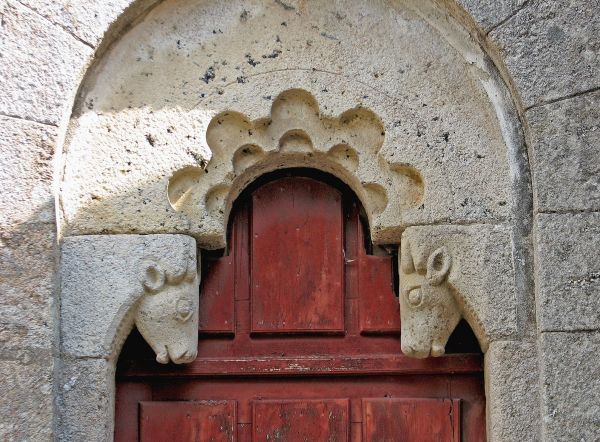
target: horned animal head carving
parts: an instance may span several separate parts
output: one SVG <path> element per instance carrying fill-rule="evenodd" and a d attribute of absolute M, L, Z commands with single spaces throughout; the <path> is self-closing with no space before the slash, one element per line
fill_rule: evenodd
<path fill-rule="evenodd" d="M 166 364 L 170 360 L 177 364 L 190 362 L 194 360 L 197 354 L 198 334 L 198 316 L 199 288 L 196 269 L 192 269 L 188 267 L 174 270 L 160 264 L 160 260 L 152 259 L 145 262 L 142 271 L 141 283 L 144 291 L 137 308 L 134 321 L 139 331 L 157 355 L 156 360 L 160 363 Z"/>
<path fill-rule="evenodd" d="M 445 245 L 433 250 L 425 260 L 418 255 L 413 255 L 410 242 L 407 238 L 401 245 L 400 264 L 400 281 L 401 345 L 403 353 L 409 356 L 420 358 L 431 356 L 440 356 L 444 354 L 446 342 L 461 318 L 461 310 L 455 298 L 452 288 L 447 279 L 452 265 L 452 258 Z"/>

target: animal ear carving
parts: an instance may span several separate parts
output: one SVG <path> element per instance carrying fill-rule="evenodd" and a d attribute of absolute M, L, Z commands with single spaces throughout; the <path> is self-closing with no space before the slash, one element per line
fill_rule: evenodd
<path fill-rule="evenodd" d="M 446 247 L 442 246 L 431 253 L 427 261 L 427 268 L 426 277 L 430 284 L 434 286 L 440 285 L 447 277 L 452 263 L 452 259 Z"/>
<path fill-rule="evenodd" d="M 142 282 L 144 288 L 146 292 L 151 293 L 156 293 L 161 290 L 165 283 L 165 272 L 162 268 L 158 263 L 150 263 L 146 268 L 144 274 Z"/>

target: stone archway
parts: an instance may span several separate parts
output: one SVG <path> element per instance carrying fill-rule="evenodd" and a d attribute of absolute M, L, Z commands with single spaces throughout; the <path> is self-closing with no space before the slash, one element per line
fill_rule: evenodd
<path fill-rule="evenodd" d="M 369 213 L 372 240 L 380 244 L 399 244 L 409 237 L 418 271 L 434 247 L 447 246 L 454 259 L 448 281 L 460 295 L 457 308 L 475 330 L 483 349 L 487 349 L 490 439 L 506 431 L 508 414 L 503 405 L 507 375 L 496 366 L 507 340 L 520 341 L 531 319 L 529 173 L 519 122 L 509 94 L 494 65 L 460 25 L 435 3 L 314 5 L 211 3 L 178 4 L 164 1 L 111 46 L 83 82 L 66 137 L 60 200 L 64 235 L 72 242 L 103 240 L 107 234 L 142 234 L 151 242 L 156 234 L 184 234 L 195 238 L 199 247 L 214 248 L 224 245 L 227 216 L 233 200 L 254 177 L 278 168 L 309 166 L 334 174 L 355 190 Z M 98 354 L 83 345 L 81 352 L 72 352 L 64 343 L 82 338 L 62 320 L 63 381 L 77 372 L 88 375 L 97 397 L 84 396 L 76 387 L 62 395 L 61 422 L 65 436 L 110 438 L 115 354 Z M 113 327 L 115 316 L 105 316 L 109 338 L 121 343 L 128 328 Z M 83 321 L 95 308 L 74 302 L 74 316 Z M 103 409 L 101 419 L 84 419 L 87 407 Z M 423 232 L 437 239 L 431 244 L 414 242 Z M 131 251 L 132 261 L 144 260 L 147 250 Z M 63 285 L 63 305 L 68 306 L 73 294 Z M 69 272 L 69 257 L 63 253 L 63 272 Z M 92 247 L 100 262 L 105 249 Z M 126 315 L 131 308 L 118 305 L 119 314 Z"/>

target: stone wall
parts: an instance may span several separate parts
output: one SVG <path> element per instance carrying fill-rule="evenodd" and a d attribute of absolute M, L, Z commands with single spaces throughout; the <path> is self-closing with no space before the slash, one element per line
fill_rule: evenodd
<path fill-rule="evenodd" d="M 120 42 L 127 56 L 127 38 L 149 43 L 140 53 L 149 68 L 156 59 L 168 66 L 168 54 L 186 41 L 167 41 L 156 18 L 178 8 L 170 2 L 120 0 L 102 1 L 0 0 L 1 27 L 0 180 L 2 195 L 0 210 L 0 370 L 1 374 L 0 438 L 4 440 L 49 440 L 57 436 L 55 398 L 68 386 L 57 382 L 54 368 L 60 366 L 58 253 L 63 234 L 190 232 L 208 247 L 220 244 L 219 231 L 202 238 L 186 221 L 186 211 L 176 211 L 166 198 L 159 200 L 169 215 L 141 228 L 120 211 L 125 202 L 157 201 L 173 172 L 192 165 L 202 167 L 210 152 L 203 132 L 219 110 L 236 109 L 253 119 L 267 117 L 270 103 L 261 96 L 276 95 L 291 83 L 312 91 L 325 115 L 337 115 L 361 102 L 387 122 L 386 134 L 395 133 L 393 113 L 411 109 L 414 125 L 385 139 L 399 143 L 384 147 L 388 160 L 397 145 L 445 146 L 445 137 L 470 151 L 475 145 L 487 150 L 482 169 L 492 174 L 472 177 L 470 186 L 460 187 L 460 155 L 448 158 L 428 175 L 433 183 L 450 183 L 454 190 L 448 214 L 429 212 L 428 223 L 507 223 L 513 227 L 518 260 L 525 262 L 517 282 L 519 333 L 491 343 L 486 355 L 486 370 L 498 374 L 486 383 L 490 440 L 596 440 L 600 431 L 600 373 L 597 353 L 600 349 L 600 117 L 600 21 L 595 18 L 600 7 L 599 0 L 514 0 L 488 1 L 376 2 L 362 13 L 357 2 L 343 18 L 315 22 L 314 37 L 303 38 L 302 46 L 283 22 L 302 23 L 305 1 L 231 3 L 227 21 L 213 7 L 205 17 L 207 39 L 245 20 L 255 20 L 262 11 L 271 11 L 273 35 L 283 43 L 255 53 L 238 48 L 245 70 L 273 70 L 274 80 L 255 79 L 254 88 L 269 91 L 244 104 L 248 74 L 237 75 L 234 65 L 223 82 L 216 67 L 203 63 L 196 72 L 201 84 L 212 86 L 205 97 L 190 96 L 186 108 L 179 108 L 177 142 L 169 143 L 166 134 L 174 111 L 131 115 L 161 132 L 128 131 L 109 118 L 115 107 L 127 118 L 127 106 L 142 107 L 157 96 L 143 86 L 148 78 L 160 76 L 160 72 L 116 70 L 115 85 L 129 74 L 126 94 L 95 81 Z M 440 59 L 403 83 L 384 81 L 394 76 L 388 66 L 402 67 L 388 55 L 389 44 L 365 48 L 352 17 L 368 18 L 375 8 L 400 10 L 400 25 L 413 32 L 415 14 L 437 29 L 458 55 L 430 52 L 431 42 L 396 39 L 397 47 L 420 58 Z M 502 118 L 491 106 L 452 107 L 438 94 L 427 96 L 428 91 L 444 91 L 452 81 L 472 83 L 470 91 L 484 95 L 474 78 L 497 74 L 507 87 L 518 118 L 489 126 L 488 121 Z M 163 145 L 171 162 L 134 174 L 110 176 L 98 169 L 97 152 L 110 152 L 115 142 L 139 135 L 144 139 L 128 139 L 135 152 L 111 158 L 123 168 Z M 339 46 L 340 31 L 358 52 L 373 51 L 372 71 L 359 72 Z M 304 54 L 305 75 L 285 75 L 292 62 L 285 54 L 286 47 Z M 341 99 L 340 70 L 362 82 L 353 95 Z M 84 132 L 105 128 L 105 137 L 96 150 L 86 152 Z M 510 133 L 514 125 L 522 127 L 526 148 L 511 152 Z M 417 88 L 425 96 L 406 98 L 396 110 L 386 96 L 408 95 Z M 406 222 L 382 237 L 382 243 L 416 221 L 408 211 Z M 122 191 L 143 180 L 143 194 L 139 200 Z M 458 112 L 448 127 L 434 121 L 436 108 L 447 118 Z M 451 131 L 469 118 L 481 130 Z M 390 24 L 371 27 L 375 38 L 387 36 Z M 310 65 L 329 46 L 326 66 Z M 415 155 L 410 164 L 423 172 L 429 169 Z M 379 189 L 371 197 L 367 187 L 364 202 L 381 200 Z M 203 114 L 196 104 L 202 99 L 213 112 Z M 448 199 L 430 195 L 433 208 Z M 108 135 L 106 129 L 114 122 L 120 135 Z M 119 183 L 114 194 L 102 179 Z M 472 188 L 480 189 L 474 202 L 467 199 Z M 428 132 L 424 135 L 417 123 L 426 119 Z M 220 53 L 237 49 L 223 41 Z M 436 90 L 439 76 L 451 82 Z M 171 84 L 175 91 L 185 91 L 185 83 Z M 232 93 L 218 93 L 230 81 Z M 454 102 L 468 99 L 457 90 Z M 80 193 L 88 183 L 95 191 Z M 134 73 L 145 80 L 132 83 Z M 166 78 L 152 84 L 169 85 Z M 426 74 L 430 84 L 421 85 Z"/>

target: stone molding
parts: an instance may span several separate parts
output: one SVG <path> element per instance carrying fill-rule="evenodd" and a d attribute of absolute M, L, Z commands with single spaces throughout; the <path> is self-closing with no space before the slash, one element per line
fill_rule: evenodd
<path fill-rule="evenodd" d="M 376 80 L 363 70 L 340 73 L 286 68 L 311 63 L 310 54 L 288 60 L 289 54 L 301 53 L 294 46 L 275 53 L 270 45 L 260 60 L 235 52 L 246 43 L 230 41 L 194 22 L 216 46 L 209 53 L 198 47 L 192 58 L 206 71 L 204 78 L 192 67 L 190 79 L 168 69 L 175 64 L 170 51 L 139 50 L 139 41 L 126 40 L 133 35 L 154 40 L 168 25 L 154 29 L 151 21 L 174 10 L 160 6 L 113 47 L 91 70 L 83 83 L 67 135 L 61 180 L 62 231 L 68 235 L 102 233 L 183 233 L 194 236 L 204 248 L 224 247 L 228 214 L 236 197 L 257 177 L 272 170 L 294 167 L 311 167 L 335 175 L 353 189 L 368 214 L 371 239 L 378 244 L 400 244 L 413 260 L 414 272 L 401 262 L 408 273 L 427 282 L 446 298 L 446 307 L 439 312 L 443 334 L 432 352 L 430 332 L 435 317 L 429 314 L 424 321 L 403 317 L 403 342 L 409 356 L 442 355 L 446 341 L 461 316 L 467 318 L 485 351 L 499 339 L 514 338 L 518 331 L 516 273 L 527 271 L 517 257 L 525 256 L 530 225 L 519 216 L 529 207 L 528 174 L 520 125 L 509 94 L 487 56 L 456 23 L 447 23 L 436 2 L 409 2 L 403 24 L 422 22 L 415 28 L 431 45 L 424 54 L 407 52 L 410 69 L 388 52 L 392 34 L 380 40 L 381 66 L 375 56 L 361 62 L 382 70 Z M 110 440 L 114 407 L 114 366 L 125 331 L 111 323 L 102 342 L 77 341 L 84 350 L 63 338 L 64 359 L 60 385 L 73 386 L 61 395 L 61 435 L 68 440 Z M 201 96 L 162 96 L 171 85 L 200 83 Z M 439 257 L 448 257 L 446 272 L 426 278 L 429 257 L 434 271 Z M 422 73 L 431 70 L 447 88 L 424 85 Z M 72 312 L 62 329 L 77 329 L 76 306 L 63 306 Z M 82 375 L 106 395 L 86 394 L 81 382 Z M 486 372 L 487 381 L 499 386 L 495 371 Z M 277 5 L 269 4 L 269 16 L 283 13 Z M 232 3 L 219 4 L 232 17 Z M 525 232 L 517 231 L 516 220 L 523 223 Z M 429 65 L 423 60 L 439 51 Z M 90 361 L 76 351 L 89 351 Z M 89 421 L 96 409 L 101 419 Z M 498 421 L 505 415 L 487 412 Z M 263 88 L 265 97 L 251 95 Z M 144 64 L 143 77 L 135 70 Z M 134 71 L 120 72 L 122 67 L 132 67 Z M 134 322 L 128 318 L 126 332 Z M 258 41 L 263 35 L 247 36 Z M 136 66 L 136 56 L 145 61 Z"/>
<path fill-rule="evenodd" d="M 285 27 L 287 39 L 277 39 L 281 22 L 291 23 L 292 15 L 275 3 L 255 4 L 248 11 L 254 23 L 251 27 L 237 20 L 241 3 L 193 3 L 158 6 L 126 34 L 92 67 L 83 83 L 67 133 L 61 178 L 61 230 L 68 235 L 108 233 L 181 233 L 193 235 L 204 248 L 224 248 L 228 205 L 255 175 L 277 168 L 306 166 L 332 173 L 352 187 L 369 213 L 372 240 L 378 244 L 397 243 L 405 226 L 426 224 L 497 223 L 510 219 L 522 204 L 520 192 L 528 178 L 517 118 L 504 84 L 490 61 L 456 19 L 449 20 L 442 5 L 432 2 L 410 2 L 391 5 L 369 4 L 369 18 L 359 19 L 366 10 L 361 4 L 331 5 L 334 9 L 346 8 L 344 15 L 367 26 L 389 26 L 391 33 L 368 37 L 372 51 L 357 53 L 346 67 L 339 57 L 361 44 L 342 18 L 330 24 L 344 51 L 337 51 L 315 26 L 298 32 L 298 23 Z M 383 130 L 365 144 L 344 138 L 349 132 L 340 119 L 366 120 L 374 112 Z M 252 127 L 252 135 L 218 148 L 219 141 L 206 136 L 208 132 L 220 133 L 215 120 L 246 133 Z M 294 129 L 278 116 L 269 113 L 290 98 L 279 110 L 295 112 L 306 108 L 306 121 Z M 229 17 L 236 31 L 211 33 L 211 16 Z M 298 16 L 310 24 L 329 8 L 312 3 Z M 396 46 L 386 42 L 403 40 L 407 50 L 396 54 Z M 156 45 L 156 41 L 179 41 L 179 47 Z M 169 188 L 171 202 L 162 199 L 165 186 Z M 311 139 L 303 148 L 292 140 Z M 138 54 L 142 38 L 150 45 Z M 259 124 L 269 121 L 272 125 L 263 131 Z M 256 41 L 250 53 L 246 41 Z M 92 154 L 93 161 L 79 167 Z M 299 49 L 308 38 L 312 44 Z M 197 44 L 205 39 L 210 45 Z"/>
<path fill-rule="evenodd" d="M 195 239 L 188 236 L 159 234 L 155 235 L 93 235 L 64 238 L 61 252 L 61 358 L 58 378 L 59 384 L 57 401 L 59 414 L 58 440 L 112 441 L 114 420 L 115 367 L 121 347 L 135 325 L 157 355 L 156 360 L 160 363 L 188 363 L 197 355 L 199 286 Z"/>

